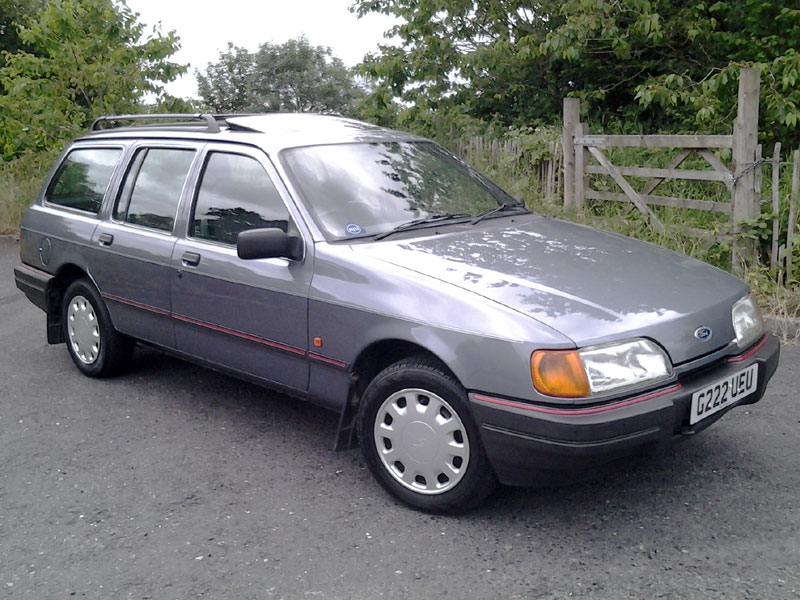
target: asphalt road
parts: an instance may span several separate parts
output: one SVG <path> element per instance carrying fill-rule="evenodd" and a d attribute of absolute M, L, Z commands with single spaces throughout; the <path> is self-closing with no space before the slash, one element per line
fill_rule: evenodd
<path fill-rule="evenodd" d="M 594 482 L 546 490 L 502 489 L 480 510 L 458 518 L 422 515 L 396 503 L 372 480 L 358 451 L 331 452 L 336 415 L 150 351 L 138 351 L 132 372 L 112 380 L 88 380 L 73 367 L 64 346 L 47 346 L 43 315 L 12 284 L 17 247 L 8 237 L 0 242 L 0 598 L 66 599 L 71 597 L 140 599 L 399 598 L 711 598 L 800 599 L 800 348 L 784 346 L 781 367 L 761 403 L 733 411 L 701 435 L 678 443 L 664 455 L 637 461 Z"/>

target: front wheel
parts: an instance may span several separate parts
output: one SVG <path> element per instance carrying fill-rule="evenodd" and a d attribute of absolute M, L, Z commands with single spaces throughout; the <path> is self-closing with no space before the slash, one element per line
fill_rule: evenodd
<path fill-rule="evenodd" d="M 418 509 L 439 513 L 464 511 L 477 505 L 495 488 L 496 481 L 481 444 L 479 434 L 470 414 L 466 394 L 460 384 L 434 361 L 424 358 L 413 358 L 400 361 L 382 371 L 368 386 L 359 410 L 358 424 L 361 447 L 369 468 L 384 488 L 404 502 Z"/>
<path fill-rule="evenodd" d="M 90 377 L 106 377 L 119 373 L 129 362 L 133 349 L 133 340 L 115 331 L 107 309 L 102 299 L 92 283 L 84 279 L 80 279 L 73 282 L 65 292 L 62 309 L 62 325 L 69 353 L 73 361 L 81 372 Z"/>

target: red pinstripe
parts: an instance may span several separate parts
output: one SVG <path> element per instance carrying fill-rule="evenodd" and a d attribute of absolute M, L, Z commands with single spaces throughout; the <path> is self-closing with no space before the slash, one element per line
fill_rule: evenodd
<path fill-rule="evenodd" d="M 549 414 L 565 416 L 580 416 L 600 413 L 621 408 L 655 398 L 678 391 L 683 388 L 681 384 L 676 385 L 648 394 L 620 402 L 602 406 L 585 409 L 557 409 L 532 405 L 500 399 L 477 394 L 473 397 L 477 400 L 484 402 Z"/>

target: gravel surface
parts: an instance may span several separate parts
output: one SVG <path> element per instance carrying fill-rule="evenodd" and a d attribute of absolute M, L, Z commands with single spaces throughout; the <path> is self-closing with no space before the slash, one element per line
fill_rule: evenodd
<path fill-rule="evenodd" d="M 501 488 L 480 510 L 457 518 L 422 515 L 395 503 L 371 478 L 358 451 L 331 452 L 337 415 L 147 350 L 137 351 L 132 371 L 116 379 L 99 381 L 83 377 L 73 366 L 64 347 L 46 344 L 44 315 L 14 288 L 12 269 L 18 258 L 14 239 L 0 239 L 0 535 L 0 598 L 250 599 L 279 598 L 536 598 L 711 598 L 800 599 L 800 348 L 784 346 L 781 366 L 762 402 L 733 411 L 704 433 L 675 445 L 664 455 L 636 461 L 593 482 L 542 490 Z"/>

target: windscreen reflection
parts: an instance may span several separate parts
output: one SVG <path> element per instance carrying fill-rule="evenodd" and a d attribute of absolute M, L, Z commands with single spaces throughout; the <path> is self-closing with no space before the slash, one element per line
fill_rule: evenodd
<path fill-rule="evenodd" d="M 288 150 L 283 153 L 283 159 L 318 223 L 331 237 L 339 239 L 349 237 L 380 234 L 408 221 L 437 215 L 463 213 L 474 215 L 504 203 L 514 203 L 513 199 L 495 185 L 433 143 L 421 142 L 386 142 L 315 146 Z"/>

